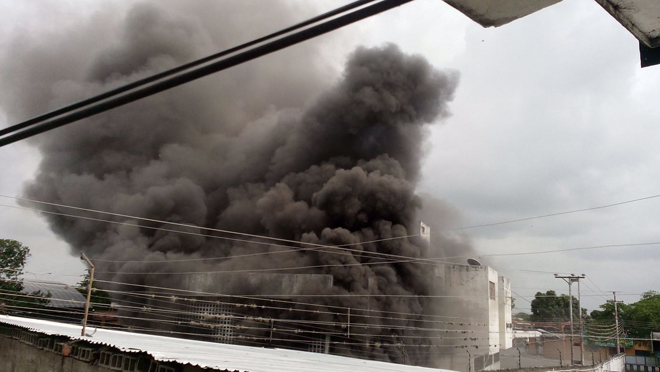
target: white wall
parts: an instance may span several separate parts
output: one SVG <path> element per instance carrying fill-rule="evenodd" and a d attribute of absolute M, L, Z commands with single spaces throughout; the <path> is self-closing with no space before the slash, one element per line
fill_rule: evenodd
<path fill-rule="evenodd" d="M 487 275 L 488 281 L 486 285 L 488 289 L 489 287 L 488 296 L 489 334 L 489 352 L 491 355 L 500 351 L 500 339 L 499 335 L 500 329 L 499 302 L 499 285 L 498 272 L 488 266 L 488 273 Z M 491 290 L 495 291 L 491 294 Z"/>
<path fill-rule="evenodd" d="M 510 282 L 508 278 L 501 276 L 499 278 L 499 297 L 498 301 L 499 311 L 499 343 L 501 349 L 507 349 L 512 347 L 513 336 L 512 313 L 511 304 L 512 306 L 511 295 L 511 291 Z"/>

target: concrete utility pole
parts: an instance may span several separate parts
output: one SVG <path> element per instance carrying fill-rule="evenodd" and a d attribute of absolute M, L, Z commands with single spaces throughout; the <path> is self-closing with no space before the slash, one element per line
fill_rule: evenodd
<path fill-rule="evenodd" d="M 614 290 L 613 295 L 613 301 L 611 301 L 614 305 L 615 318 L 616 336 L 616 341 L 617 355 L 620 354 L 620 346 L 619 331 L 618 314 L 618 310 L 617 303 L 623 301 L 617 301 L 616 298 L 616 293 Z"/>
<path fill-rule="evenodd" d="M 578 282 L 578 297 L 579 299 L 579 280 L 586 277 L 584 274 L 580 275 L 576 275 L 572 274 L 568 276 L 562 276 L 555 274 L 555 278 L 563 279 L 569 286 L 569 315 L 570 319 L 571 339 L 571 348 L 570 352 L 571 358 L 571 365 L 575 364 L 574 353 L 574 344 L 575 346 L 574 337 L 573 307 L 572 286 L 573 282 Z M 581 310 L 580 303 L 578 299 L 578 309 L 580 314 L 580 324 L 582 323 Z M 581 334 L 580 339 L 581 351 L 583 346 L 582 337 L 582 332 Z M 583 358 L 583 351 L 581 354 L 581 366 L 584 363 Z"/>
<path fill-rule="evenodd" d="M 580 355 L 581 365 L 584 366 L 584 344 L 583 340 L 584 334 L 584 327 L 581 308 L 581 299 L 580 282 L 578 278 L 577 282 L 578 286 L 578 307 L 579 311 L 580 333 Z"/>
<path fill-rule="evenodd" d="M 90 276 L 88 286 L 87 296 L 85 308 L 85 312 L 83 321 L 83 325 L 81 333 L 81 336 L 85 337 L 85 332 L 87 323 L 90 304 L 92 288 L 94 276 L 94 271 L 95 267 L 94 266 L 84 253 L 81 253 L 81 259 L 85 260 L 90 267 Z"/>

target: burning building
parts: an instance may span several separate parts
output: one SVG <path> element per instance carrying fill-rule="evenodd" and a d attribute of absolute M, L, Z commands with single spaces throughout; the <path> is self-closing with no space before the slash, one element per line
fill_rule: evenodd
<path fill-rule="evenodd" d="M 186 335 L 196 333 L 232 343 L 241 330 L 244 342 L 275 342 L 291 346 L 304 336 L 316 345 L 324 341 L 339 354 L 419 365 L 435 365 L 452 347 L 474 345 L 478 330 L 465 337 L 457 324 L 432 319 L 457 304 L 453 299 L 438 297 L 435 260 L 457 253 L 469 254 L 471 247 L 459 239 L 437 235 L 434 246 L 417 234 L 418 215 L 427 201 L 416 193 L 428 127 L 444 122 L 459 79 L 457 72 L 436 70 L 422 56 L 405 54 L 394 45 L 356 49 L 348 58 L 341 78 L 331 84 L 312 43 L 250 63 L 214 77 L 172 90 L 49 133 L 35 142 L 43 156 L 36 178 L 24 187 L 26 198 L 54 203 L 43 208 L 47 212 L 71 214 L 68 206 L 79 207 L 77 218 L 49 213 L 49 226 L 77 253 L 83 251 L 96 263 L 98 282 L 113 294 L 115 303 L 122 304 L 122 322 L 139 330 L 139 322 L 150 321 L 149 331 Z M 206 27 L 230 26 L 232 19 L 251 16 L 248 7 L 215 12 L 211 23 L 174 12 L 182 4 L 165 7 L 145 3 L 136 5 L 102 37 L 112 42 L 80 48 L 25 40 L 13 58 L 2 65 L 12 79 L 2 82 L 12 93 L 0 102 L 14 121 L 180 64 L 232 45 L 234 38 L 212 38 Z M 26 66 L 21 60 L 48 61 L 48 75 L 38 63 Z M 96 33 L 99 24 L 80 26 Z M 437 336 L 438 323 L 444 336 Z"/>

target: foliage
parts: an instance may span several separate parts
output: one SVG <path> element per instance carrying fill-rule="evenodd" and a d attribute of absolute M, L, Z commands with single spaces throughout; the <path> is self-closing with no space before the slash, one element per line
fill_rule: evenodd
<path fill-rule="evenodd" d="M 110 310 L 111 304 L 111 298 L 109 293 L 98 288 L 96 282 L 93 282 L 92 287 L 92 293 L 90 299 L 91 307 L 95 310 L 101 311 L 105 311 Z M 88 268 L 82 280 L 78 284 L 78 290 L 83 296 L 87 297 L 87 289 L 89 285 L 90 277 L 90 271 Z"/>
<path fill-rule="evenodd" d="M 0 239 L 0 311 L 18 313 L 23 312 L 29 308 L 40 308 L 49 302 L 48 296 L 40 292 L 35 292 L 27 294 L 23 293 L 23 281 L 21 277 L 24 272 L 24 267 L 27 260 L 30 256 L 30 248 L 15 240 L 5 239 Z"/>
<path fill-rule="evenodd" d="M 527 313 L 523 312 L 519 312 L 515 314 L 514 313 L 513 317 L 524 321 L 530 321 L 531 319 L 531 315 Z"/>
<path fill-rule="evenodd" d="M 644 292 L 639 301 L 629 304 L 625 304 L 621 303 L 617 304 L 620 326 L 627 337 L 642 338 L 648 338 L 650 333 L 660 331 L 660 293 L 653 291 Z M 612 325 L 615 321 L 614 310 L 614 303 L 608 302 L 599 306 L 601 310 L 595 310 L 591 312 L 593 320 L 599 322 Z"/>
<path fill-rule="evenodd" d="M 531 303 L 531 308 L 532 314 L 530 318 L 533 321 L 549 321 L 564 322 L 570 320 L 569 303 L 569 295 L 557 295 L 555 291 L 550 290 L 545 293 L 539 292 L 536 293 L 535 298 Z M 577 300 L 574 296 L 572 307 L 574 320 L 579 319 L 579 309 Z M 582 312 L 583 318 L 586 318 L 586 309 L 582 308 Z"/>

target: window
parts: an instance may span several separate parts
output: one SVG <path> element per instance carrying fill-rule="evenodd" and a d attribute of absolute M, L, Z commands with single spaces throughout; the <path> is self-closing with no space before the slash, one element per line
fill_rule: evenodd
<path fill-rule="evenodd" d="M 126 372 L 133 372 L 137 370 L 137 359 L 132 357 L 125 356 L 124 358 L 123 367 L 123 371 Z"/>
<path fill-rule="evenodd" d="M 316 340 L 312 340 L 308 341 L 308 344 L 307 351 L 311 352 L 320 353 L 325 353 L 325 339 L 314 339 Z"/>
<path fill-rule="evenodd" d="M 159 366 L 158 368 L 158 372 L 176 372 L 174 368 L 166 366 Z"/>
<path fill-rule="evenodd" d="M 115 355 L 112 355 L 110 367 L 113 369 L 122 370 L 123 366 L 123 355 L 117 354 L 113 354 Z"/>
<path fill-rule="evenodd" d="M 83 361 L 90 361 L 92 355 L 91 350 L 90 348 L 80 348 L 80 354 L 79 359 Z"/>
<path fill-rule="evenodd" d="M 111 353 L 106 351 L 102 351 L 100 354 L 99 363 L 99 365 L 106 366 L 110 366 L 111 364 L 111 359 L 112 355 Z"/>
<path fill-rule="evenodd" d="M 496 300 L 496 290 L 495 283 L 491 281 L 489 281 L 489 296 L 490 300 Z"/>
<path fill-rule="evenodd" d="M 158 367 L 158 362 L 152 360 L 149 367 L 148 372 L 159 372 L 157 371 Z"/>

